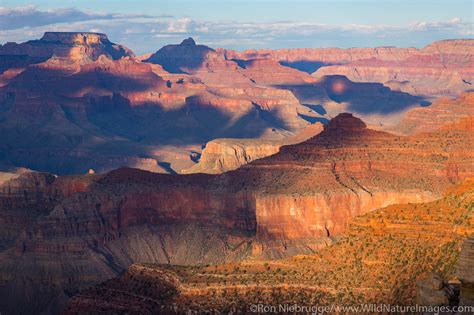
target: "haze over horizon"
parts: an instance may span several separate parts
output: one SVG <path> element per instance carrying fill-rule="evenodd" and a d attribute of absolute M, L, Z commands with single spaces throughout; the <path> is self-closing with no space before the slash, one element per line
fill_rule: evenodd
<path fill-rule="evenodd" d="M 452 1 L 385 1 L 381 3 L 371 0 L 359 1 L 315 1 L 299 0 L 294 2 L 265 0 L 220 2 L 207 0 L 203 1 L 155 1 L 152 5 L 144 1 L 63 1 L 54 0 L 42 1 L 0 0 L 0 44 L 12 41 L 21 42 L 35 38 L 40 38 L 45 31 L 85 31 L 106 33 L 113 42 L 124 44 L 138 54 L 150 53 L 167 44 L 180 42 L 183 38 L 192 37 L 199 43 L 211 46 L 240 50 L 255 48 L 337 47 L 345 48 L 354 47 L 394 46 L 403 47 L 422 47 L 436 40 L 460 38 L 473 38 L 473 1 L 456 0 Z"/>

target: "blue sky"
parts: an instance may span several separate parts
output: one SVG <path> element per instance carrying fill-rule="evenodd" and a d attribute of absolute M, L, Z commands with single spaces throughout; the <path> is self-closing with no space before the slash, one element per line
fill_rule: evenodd
<path fill-rule="evenodd" d="M 39 37 L 46 30 L 85 31 L 106 32 L 112 41 L 125 44 L 139 54 L 154 51 L 166 44 L 180 42 L 183 38 L 191 36 L 201 43 L 216 47 L 223 47 L 241 50 L 251 48 L 339 47 L 410 46 L 421 47 L 435 40 L 453 38 L 473 38 L 473 0 L 428 1 L 424 0 L 377 0 L 298 0 L 294 1 L 268 0 L 239 1 L 235 0 L 187 0 L 123 1 L 111 0 L 89 1 L 59 0 L 29 1 L 17 0 L 0 0 L 0 44 L 9 41 L 23 41 Z"/>

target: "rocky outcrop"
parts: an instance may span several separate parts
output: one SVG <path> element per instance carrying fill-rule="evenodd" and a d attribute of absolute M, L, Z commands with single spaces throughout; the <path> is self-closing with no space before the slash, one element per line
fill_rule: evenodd
<path fill-rule="evenodd" d="M 191 168 L 186 170 L 183 170 L 182 173 L 200 173 L 217 174 L 236 169 L 241 166 L 257 159 L 272 155 L 278 152 L 281 145 L 278 141 L 266 141 L 262 140 L 258 141 L 247 139 L 218 139 L 208 142 L 202 152 L 198 163 Z"/>
<path fill-rule="evenodd" d="M 448 306 L 452 301 L 455 297 L 454 291 L 444 282 L 440 275 L 433 273 L 429 273 L 427 277 L 417 282 L 417 291 L 416 304 L 426 306 Z"/>
<path fill-rule="evenodd" d="M 314 77 L 319 78 L 328 75 L 343 75 L 355 82 L 379 82 L 396 89 L 413 94 L 426 96 L 441 95 L 455 96 L 463 92 L 471 89 L 471 84 L 474 80 L 474 74 L 472 70 L 473 40 L 467 39 L 463 40 L 448 40 L 435 42 L 421 49 L 409 48 L 382 47 L 372 48 L 352 48 L 348 49 L 328 48 L 287 49 L 273 50 L 250 50 L 240 53 L 227 50 L 218 51 L 228 59 L 271 59 L 276 60 L 285 65 L 312 73 Z"/>
<path fill-rule="evenodd" d="M 403 60 L 385 60 L 376 58 L 355 61 L 345 65 L 329 66 L 317 70 L 312 76 L 319 77 L 330 74 L 336 74 L 343 75 L 354 81 L 361 82 L 380 82 L 417 95 L 445 95 L 454 96 L 471 89 L 471 85 L 474 80 L 474 73 L 471 66 L 474 49 L 474 40 L 456 40 L 436 42 L 409 56 Z"/>
<path fill-rule="evenodd" d="M 258 87 L 252 82 L 244 87 L 208 87 L 188 76 L 183 79 L 178 74 L 165 80 L 156 73 L 164 73 L 156 65 L 127 58 L 114 60 L 112 55 L 106 52 L 110 44 L 104 35 L 97 34 L 47 33 L 41 40 L 15 46 L 19 53 L 35 56 L 35 52 L 29 52 L 29 46 L 42 45 L 54 51 L 69 48 L 78 50 L 81 60 L 69 55 L 57 53 L 46 61 L 29 67 L 11 76 L 4 76 L 4 86 L 0 88 L 0 110 L 2 139 L 0 146 L 5 147 L 5 159 L 16 165 L 62 174 L 83 173 L 92 168 L 101 173 L 122 166 L 138 167 L 158 172 L 176 172 L 193 164 L 189 154 L 199 151 L 202 144 L 219 137 L 237 137 L 279 139 L 286 137 L 287 131 L 296 132 L 309 124 L 297 114 L 304 109 L 291 92 L 274 88 Z M 192 44 L 183 43 L 187 47 Z"/>
<path fill-rule="evenodd" d="M 4 46 L 0 45 L 0 73 L 10 68 L 22 68 L 29 65 L 45 61 L 54 56 L 60 58 L 65 58 L 77 62 L 87 62 L 90 60 L 95 60 L 101 55 L 105 55 L 110 58 L 115 59 L 133 56 L 133 53 L 126 47 L 110 42 L 105 34 L 82 32 L 46 32 L 42 38 L 38 40 L 34 40 L 19 44 L 15 43 L 6 43 Z"/>
<path fill-rule="evenodd" d="M 470 117 L 474 117 L 474 92 L 466 92 L 455 99 L 443 98 L 436 100 L 431 106 L 413 108 L 408 111 L 401 122 L 395 126 L 389 129 L 399 133 L 410 134 L 424 132 L 430 132 L 444 127 L 446 125 L 448 129 L 457 128 L 454 126 L 447 126 L 460 123 L 461 120 L 464 121 Z"/>
<path fill-rule="evenodd" d="M 49 59 L 16 72 L 10 69 L 4 73 L 0 90 L 0 116 L 3 122 L 0 128 L 5 136 L 0 145 L 7 147 L 5 159 L 16 165 L 62 174 L 86 172 L 90 168 L 103 172 L 122 166 L 138 167 L 158 172 L 177 172 L 192 165 L 191 154 L 199 153 L 203 144 L 216 138 L 229 137 L 271 140 L 280 140 L 300 131 L 311 123 L 308 119 L 321 116 L 300 103 L 291 91 L 269 86 L 262 86 L 245 74 L 246 70 L 233 61 L 225 60 L 209 48 L 197 45 L 191 40 L 164 49 L 157 55 L 164 60 L 171 57 L 170 62 L 183 62 L 205 50 L 209 64 L 191 69 L 192 75 L 167 72 L 159 65 L 128 58 L 114 60 L 114 56 L 106 53 L 110 44 L 105 35 L 80 33 L 47 33 L 42 39 L 14 46 L 18 53 L 33 57 L 37 53 L 29 47 L 42 45 L 58 52 L 51 59 L 47 53 L 41 56 Z M 295 69 L 279 66 L 286 74 L 280 83 L 290 79 L 300 80 Z M 77 51 L 79 58 L 60 52 L 68 47 Z M 172 52 L 177 49 L 185 51 L 185 55 Z M 251 72 L 256 75 L 260 73 L 258 69 Z M 222 78 L 233 78 L 231 83 Z"/>
<path fill-rule="evenodd" d="M 191 38 L 178 45 L 166 46 L 147 59 L 134 58 L 128 50 L 109 41 L 105 35 L 92 33 L 46 33 L 41 39 L 20 44 L 7 44 L 0 48 L 0 53 L 24 57 L 31 60 L 22 65 L 13 66 L 0 75 L 0 132 L 5 136 L 0 139 L 0 147 L 4 153 L 3 159 L 17 166 L 60 174 L 84 173 L 91 168 L 101 173 L 121 166 L 138 167 L 151 171 L 172 173 L 191 170 L 216 172 L 234 168 L 243 163 L 276 151 L 268 146 L 261 153 L 238 153 L 243 157 L 236 159 L 213 154 L 206 166 L 194 165 L 196 155 L 203 154 L 204 163 L 209 152 L 201 152 L 204 144 L 219 138 L 249 139 L 249 151 L 254 140 L 284 144 L 294 143 L 290 138 L 301 133 L 314 123 L 323 123 L 343 112 L 351 112 L 378 129 L 399 131 L 396 126 L 411 109 L 430 104 L 424 98 L 395 90 L 394 83 L 366 83 L 354 82 L 343 76 L 334 75 L 315 78 L 306 73 L 281 64 L 270 55 L 240 56 L 196 44 Z M 406 55 L 393 48 L 385 48 L 368 52 L 364 50 L 335 50 L 342 61 L 377 56 L 385 61 L 403 60 L 418 50 L 407 50 Z M 452 69 L 462 68 L 466 61 L 459 48 L 446 45 L 438 47 Z M 468 112 L 459 106 L 452 110 L 456 117 Z M 171 73 L 165 70 L 166 65 L 177 68 Z M 224 158 L 229 167 L 218 166 Z M 432 54 L 437 50 L 431 47 L 425 54 Z M 450 116 L 451 110 L 447 108 L 446 117 Z M 227 147 L 224 140 L 217 141 Z"/>
<path fill-rule="evenodd" d="M 167 71 L 173 73 L 187 73 L 187 71 L 192 71 L 202 66 L 207 61 L 218 58 L 218 54 L 211 48 L 203 45 L 196 45 L 195 41 L 191 38 L 183 40 L 179 45 L 169 45 L 165 46 L 153 54 L 147 59 L 143 61 L 160 65 Z"/>
<path fill-rule="evenodd" d="M 296 135 L 291 136 L 278 140 L 264 140 L 242 139 L 219 139 L 213 140 L 207 143 L 200 156 L 197 164 L 190 168 L 182 170 L 181 173 L 185 174 L 194 173 L 201 173 L 216 174 L 234 170 L 241 166 L 249 163 L 257 159 L 263 158 L 278 153 L 281 146 L 302 142 L 320 133 L 323 129 L 322 123 L 315 123 L 302 130 Z"/>
<path fill-rule="evenodd" d="M 461 282 L 460 305 L 469 306 L 474 306 L 474 276 L 473 272 L 474 268 L 474 237 L 472 234 L 464 243 L 462 249 L 459 260 L 458 272 L 458 276 Z"/>
<path fill-rule="evenodd" d="M 321 240 L 344 233 L 353 217 L 390 204 L 430 201 L 436 199 L 445 189 L 461 179 L 474 175 L 472 159 L 472 130 L 439 131 L 414 137 L 401 137 L 368 129 L 363 122 L 349 114 L 343 114 L 333 119 L 320 134 L 300 144 L 284 146 L 275 155 L 254 161 L 236 170 L 219 175 L 192 174 L 188 175 L 166 175 L 131 169 L 119 169 L 104 175 L 84 175 L 85 177 L 64 177 L 66 183 L 74 182 L 85 189 L 52 201 L 52 211 L 38 218 L 18 236 L 13 247 L 0 254 L 1 293 L 11 297 L 6 301 L 15 301 L 14 296 L 39 287 L 44 289 L 43 295 L 54 305 L 63 305 L 65 296 L 73 294 L 81 287 L 116 275 L 135 262 L 183 264 L 214 264 L 241 260 L 247 257 L 281 257 L 298 253 L 310 253 L 322 245 Z M 31 301 L 24 306 L 36 311 L 45 306 Z M 63 176 L 54 180 L 54 187 L 71 187 L 61 184 Z"/>
<path fill-rule="evenodd" d="M 220 265 L 187 267 L 144 264 L 132 265 L 124 275 L 83 291 L 72 299 L 67 309 L 67 313 L 103 311 L 116 312 L 126 309 L 132 309 L 142 313 L 157 311 L 173 313 L 200 312 L 208 311 L 246 313 L 256 302 L 271 305 L 283 303 L 307 305 L 303 303 L 347 303 L 352 306 L 362 303 L 401 305 L 456 305 L 456 284 L 447 284 L 454 280 L 459 253 L 465 233 L 471 233 L 474 229 L 471 223 L 474 218 L 471 209 L 474 183 L 472 179 L 463 182 L 446 193 L 445 197 L 429 203 L 393 205 L 356 218 L 345 233 L 337 238 L 325 238 L 326 243 L 314 254 L 297 256 L 279 260 L 250 260 Z M 165 294 L 157 295 L 153 291 L 168 288 Z M 464 274 L 473 274 L 467 264 Z M 438 273 L 424 271 L 438 269 Z M 374 309 L 375 314 L 383 311 Z"/>

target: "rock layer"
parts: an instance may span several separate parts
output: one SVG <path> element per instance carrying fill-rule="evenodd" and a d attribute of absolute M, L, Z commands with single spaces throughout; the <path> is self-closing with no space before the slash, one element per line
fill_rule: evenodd
<path fill-rule="evenodd" d="M 278 152 L 281 146 L 301 142 L 320 133 L 323 129 L 322 123 L 316 123 L 307 127 L 296 135 L 290 136 L 280 140 L 264 140 L 242 139 L 217 139 L 207 143 L 200 156 L 198 163 L 191 168 L 183 170 L 181 173 L 201 173 L 216 174 L 234 170 L 241 166 L 249 163 L 254 160 L 270 156 Z"/>
<path fill-rule="evenodd" d="M 472 234 L 464 243 L 462 249 L 459 260 L 458 274 L 461 284 L 460 305 L 470 306 L 474 306 L 474 276 L 473 272 L 474 268 L 474 237 Z"/>
<path fill-rule="evenodd" d="M 403 91 L 419 95 L 445 95 L 454 96 L 471 89 L 471 85 L 474 80 L 473 59 L 474 41 L 469 39 L 461 40 L 447 40 L 435 42 L 421 49 L 411 48 L 380 47 L 374 48 L 352 48 L 348 49 L 330 48 L 285 49 L 275 50 L 249 50 L 241 53 L 227 50 L 218 51 L 229 59 L 271 59 L 276 60 L 285 65 L 312 73 L 314 77 L 320 78 L 327 75 L 343 75 L 353 81 L 360 82 L 379 82 Z"/>
<path fill-rule="evenodd" d="M 130 49 L 110 42 L 106 35 L 98 33 L 56 32 L 46 32 L 41 39 L 29 41 L 21 44 L 11 43 L 6 43 L 4 46 L 0 45 L 0 56 L 2 57 L 0 63 L 0 73 L 9 68 L 14 67 L 24 67 L 28 65 L 45 61 L 53 56 L 66 59 L 77 62 L 86 62 L 90 60 L 95 60 L 101 55 L 105 55 L 110 58 L 115 59 L 119 59 L 125 57 L 132 57 L 133 55 Z"/>
<path fill-rule="evenodd" d="M 258 303 L 270 305 L 281 303 L 304 305 L 320 303 L 346 303 L 354 306 L 362 304 L 421 305 L 456 305 L 453 298 L 457 291 L 445 282 L 454 280 L 461 243 L 467 232 L 472 234 L 474 218 L 471 210 L 474 182 L 471 178 L 447 192 L 444 197 L 430 203 L 393 205 L 356 218 L 345 233 L 337 238 L 326 238 L 327 244 L 316 253 L 309 255 L 300 255 L 280 260 L 251 260 L 214 266 L 198 266 L 190 267 L 144 264 L 132 265 L 124 276 L 117 277 L 92 288 L 88 288 L 73 298 L 65 313 L 87 312 L 96 310 L 118 312 L 124 309 L 132 309 L 142 313 L 165 312 L 175 313 L 198 312 L 223 312 L 248 313 L 251 305 Z M 472 274 L 471 269 L 466 265 L 463 274 Z M 164 290 L 166 294 L 156 295 L 155 290 Z M 132 299 L 123 298 L 132 294 Z"/>
<path fill-rule="evenodd" d="M 412 137 L 402 137 L 368 129 L 362 121 L 349 114 L 342 114 L 332 120 L 320 134 L 300 144 L 284 146 L 273 156 L 254 161 L 236 170 L 219 175 L 166 175 L 131 169 L 119 169 L 104 175 L 93 174 L 82 177 L 59 177 L 42 189 L 46 191 L 59 191 L 58 198 L 52 200 L 49 214 L 28 221 L 25 231 L 18 236 L 13 247 L 0 253 L 2 293 L 8 292 L 10 302 L 27 290 L 35 291 L 39 283 L 53 305 L 63 305 L 67 295 L 73 294 L 81 287 L 115 275 L 134 262 L 146 262 L 180 264 L 201 264 L 237 261 L 247 257 L 277 257 L 311 252 L 324 244 L 321 240 L 344 232 L 353 217 L 390 204 L 428 201 L 436 199 L 447 188 L 462 179 L 474 175 L 472 130 L 444 130 Z M 43 309 L 45 305 L 31 302 L 29 311 Z"/>

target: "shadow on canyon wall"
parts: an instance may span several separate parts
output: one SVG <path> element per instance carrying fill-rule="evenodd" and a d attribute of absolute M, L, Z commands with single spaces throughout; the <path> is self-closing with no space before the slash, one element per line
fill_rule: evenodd
<path fill-rule="evenodd" d="M 0 116 L 2 136 L 0 140 L 0 146 L 5 149 L 6 159 L 17 165 L 23 165 L 33 169 L 61 174 L 82 173 L 95 166 L 100 169 L 105 161 L 117 159 L 120 167 L 120 160 L 129 157 L 152 157 L 152 147 L 160 145 L 174 145 L 203 144 L 213 139 L 222 137 L 239 138 L 259 138 L 267 129 L 286 128 L 285 124 L 276 114 L 266 110 L 255 104 L 239 116 L 231 113 L 222 108 L 210 106 L 198 97 L 188 97 L 183 105 L 172 107 L 165 107 L 158 101 L 149 101 L 139 105 L 133 105 L 125 95 L 136 92 L 151 91 L 167 91 L 166 83 L 159 77 L 152 73 L 145 73 L 142 77 L 130 76 L 125 73 L 109 73 L 98 65 L 86 71 L 73 74 L 66 71 L 36 67 L 30 68 L 11 80 L 8 85 L 0 88 Z"/>
<path fill-rule="evenodd" d="M 306 60 L 302 60 L 300 61 L 295 61 L 291 62 L 287 61 L 282 61 L 279 63 L 283 66 L 289 67 L 297 70 L 305 72 L 311 74 L 313 73 L 321 67 L 333 65 L 334 64 L 318 61 Z"/>
<path fill-rule="evenodd" d="M 369 83 L 353 82 L 346 77 L 341 75 L 332 75 L 324 77 L 316 83 L 275 86 L 279 88 L 287 89 L 293 92 L 293 93 L 300 103 L 321 115 L 325 115 L 328 111 L 326 102 L 331 101 L 338 103 L 347 105 L 344 110 L 350 112 L 365 115 L 376 114 L 385 115 L 389 115 L 402 112 L 412 107 L 421 106 L 429 106 L 432 104 L 424 98 L 419 96 L 415 96 L 405 92 L 392 90 L 380 83 Z"/>
<path fill-rule="evenodd" d="M 149 57 L 145 62 L 161 65 L 165 70 L 171 73 L 187 73 L 185 69 L 195 69 L 201 67 L 206 59 L 211 54 L 215 54 L 214 50 L 204 45 L 196 45 L 195 41 L 191 38 L 189 38 L 184 40 L 181 44 L 169 45 L 163 47 Z"/>

